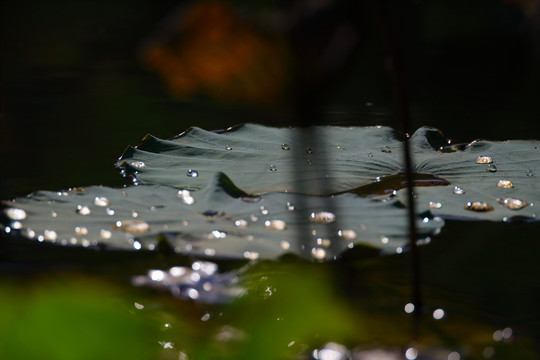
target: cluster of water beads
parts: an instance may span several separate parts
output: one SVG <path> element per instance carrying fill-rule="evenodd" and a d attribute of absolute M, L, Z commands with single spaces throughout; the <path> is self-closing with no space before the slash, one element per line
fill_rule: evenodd
<path fill-rule="evenodd" d="M 399 360 L 405 359 L 409 360 L 426 359 L 443 359 L 443 357 L 447 360 L 460 360 L 461 356 L 460 352 L 438 348 L 416 349 L 417 345 L 409 346 L 400 351 L 397 347 L 389 349 L 381 348 L 367 349 L 363 348 L 355 349 L 349 349 L 343 345 L 334 342 L 326 343 L 322 349 L 314 349 L 311 354 L 311 358 L 315 360 L 349 360 L 353 359 L 364 360 L 372 359 Z M 421 351 L 427 354 L 420 355 Z M 430 356 L 431 352 L 435 357 Z M 289 346 L 294 343 L 293 341 Z"/>
<path fill-rule="evenodd" d="M 243 254 L 244 258 L 254 261 L 258 259 L 260 255 L 259 254 L 258 252 L 254 251 L 245 250 Z"/>
<path fill-rule="evenodd" d="M 146 164 L 142 161 L 132 161 L 131 164 L 133 167 L 141 169 L 142 168 L 146 168 Z"/>
<path fill-rule="evenodd" d="M 190 267 L 175 266 L 166 271 L 154 269 L 148 271 L 146 275 L 136 276 L 132 278 L 132 283 L 136 286 L 149 286 L 169 291 L 173 296 L 181 298 L 194 300 L 205 303 L 223 303 L 228 302 L 244 294 L 246 290 L 239 286 L 238 272 L 233 272 L 219 273 L 217 264 L 206 261 L 194 261 Z"/>
<path fill-rule="evenodd" d="M 227 237 L 227 233 L 223 231 L 217 230 L 213 230 L 208 234 L 208 238 L 211 239 L 223 239 Z"/>
<path fill-rule="evenodd" d="M 193 196 L 192 198 L 191 191 L 187 190 L 179 190 L 177 194 L 177 196 L 182 202 L 183 203 L 187 205 L 191 205 L 195 203 L 195 200 Z"/>

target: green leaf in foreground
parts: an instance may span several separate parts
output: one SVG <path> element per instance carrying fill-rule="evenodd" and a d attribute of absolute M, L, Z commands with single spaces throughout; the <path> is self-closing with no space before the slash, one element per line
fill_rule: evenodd
<path fill-rule="evenodd" d="M 158 338 L 151 322 L 131 313 L 126 305 L 130 303 L 129 296 L 107 284 L 84 278 L 62 279 L 28 287 L 26 283 L 17 286 L 1 283 L 2 296 L 0 300 L 0 316 L 2 323 L 0 330 L 0 358 L 13 360 L 22 359 L 88 360 L 101 359 L 152 359 L 159 355 Z"/>
<path fill-rule="evenodd" d="M 276 258 L 289 252 L 305 258 L 320 260 L 333 259 L 356 244 L 362 244 L 381 249 L 386 252 L 400 252 L 407 241 L 406 209 L 397 201 L 381 201 L 345 194 L 329 198 L 283 193 L 271 193 L 256 197 L 248 197 L 223 174 L 218 172 L 204 189 L 197 191 L 187 191 L 159 185 L 142 185 L 119 189 L 96 186 L 74 189 L 68 192 L 53 192 L 43 191 L 7 203 L 4 231 L 19 232 L 25 237 L 67 245 L 95 246 L 99 244 L 122 249 L 155 249 L 160 240 L 167 240 L 177 253 L 213 257 L 247 258 L 253 260 L 260 258 Z M 437 231 L 443 224 L 439 218 L 431 219 L 428 214 L 418 216 L 419 232 L 424 237 Z"/>

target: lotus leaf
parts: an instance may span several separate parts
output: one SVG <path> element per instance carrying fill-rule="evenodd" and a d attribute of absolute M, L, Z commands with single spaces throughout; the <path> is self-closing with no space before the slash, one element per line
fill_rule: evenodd
<path fill-rule="evenodd" d="M 416 170 L 421 173 L 431 173 L 448 180 L 451 185 L 444 188 L 436 187 L 419 187 L 415 189 L 419 206 L 425 209 L 430 209 L 433 213 L 446 218 L 493 220 L 497 221 L 522 219 L 528 221 L 537 221 L 535 204 L 540 204 L 540 182 L 537 177 L 540 173 L 540 140 L 513 140 L 511 141 L 476 141 L 458 146 L 445 148 L 435 156 L 420 152 L 415 152 Z M 416 149 L 427 136 L 423 134 L 431 130 L 424 128 L 415 133 L 411 141 Z M 406 195 L 403 190 L 399 192 L 399 198 L 405 199 Z"/>
<path fill-rule="evenodd" d="M 351 192 L 365 196 L 387 189 L 398 190 L 406 185 L 402 144 L 397 133 L 389 127 L 342 127 L 322 126 L 305 129 L 297 128 L 274 128 L 250 124 L 245 124 L 220 133 L 209 132 L 193 127 L 173 140 L 162 140 L 148 135 L 139 146 L 128 148 L 118 163 L 126 175 L 133 176 L 136 182 L 165 184 L 181 188 L 202 188 L 214 171 L 224 171 L 244 191 L 255 194 L 277 191 L 324 195 Z M 437 129 L 422 126 L 409 138 L 416 176 L 415 184 L 420 206 L 439 216 L 497 220 L 519 216 L 535 219 L 534 203 L 540 203 L 540 140 L 488 141 L 474 141 L 470 143 L 454 145 Z M 483 211 L 475 204 L 485 202 L 495 210 Z M 456 187 L 464 189 L 466 196 L 455 195 L 452 190 Z M 322 139 L 323 143 L 317 143 L 315 139 Z M 470 209 L 465 209 L 470 201 Z M 407 198 L 401 193 L 400 198 Z"/>
<path fill-rule="evenodd" d="M 167 240 L 177 253 L 192 255 L 255 259 L 260 258 L 276 258 L 285 253 L 293 253 L 305 258 L 324 260 L 335 258 L 343 251 L 359 243 L 368 245 L 390 252 L 400 251 L 407 241 L 406 209 L 397 201 L 379 201 L 347 194 L 326 198 L 316 196 L 281 193 L 270 193 L 257 197 L 249 197 L 234 185 L 226 175 L 219 173 L 213 176 L 207 186 L 198 191 L 188 191 L 160 185 L 140 185 L 119 189 L 97 186 L 73 189 L 67 192 L 40 191 L 32 195 L 9 202 L 4 210 L 6 221 L 5 230 L 12 232 L 18 231 L 26 237 L 68 245 L 94 246 L 100 244 L 114 248 L 135 249 L 155 249 L 160 239 Z M 429 215 L 419 215 L 419 233 L 424 236 L 437 231 L 443 224 L 439 218 L 429 219 Z M 328 209 L 340 209 L 333 214 Z"/>
<path fill-rule="evenodd" d="M 162 140 L 148 134 L 138 146 L 127 148 L 117 164 L 123 169 L 125 174 L 134 176 L 136 180 L 143 183 L 168 185 L 180 188 L 203 188 L 217 170 L 225 172 L 238 187 L 251 194 L 260 194 L 270 192 L 299 192 L 307 194 L 324 195 L 345 191 L 374 182 L 377 177 L 394 174 L 402 168 L 401 144 L 395 131 L 387 127 L 347 127 L 277 128 L 251 124 L 245 124 L 220 133 L 210 132 L 194 127 L 172 140 Z M 318 144 L 318 140 L 324 140 L 324 144 Z"/>

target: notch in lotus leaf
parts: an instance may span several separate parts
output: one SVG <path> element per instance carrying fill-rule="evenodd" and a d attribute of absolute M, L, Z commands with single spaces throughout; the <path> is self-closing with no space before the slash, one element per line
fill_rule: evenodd
<path fill-rule="evenodd" d="M 401 252 L 407 241 L 406 209 L 397 201 L 381 201 L 345 194 L 331 198 L 283 193 L 269 193 L 254 198 L 237 188 L 225 174 L 217 172 L 203 189 L 195 191 L 183 190 L 161 185 L 143 185 L 117 189 L 95 186 L 64 192 L 43 191 L 5 203 L 4 218 L 4 231 L 21 234 L 29 238 L 66 245 L 96 246 L 100 244 L 106 247 L 136 250 L 156 248 L 160 240 L 165 241 L 179 254 L 226 258 L 243 258 L 254 261 L 259 258 L 274 259 L 289 252 L 304 258 L 320 261 L 338 258 L 342 252 L 360 243 L 389 253 Z M 444 222 L 427 214 L 418 214 L 419 233 L 424 238 L 438 231 Z M 331 208 L 340 208 L 339 216 L 331 212 Z"/>

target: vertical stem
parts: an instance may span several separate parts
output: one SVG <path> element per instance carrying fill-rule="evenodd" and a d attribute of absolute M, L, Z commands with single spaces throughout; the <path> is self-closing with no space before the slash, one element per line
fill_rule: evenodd
<path fill-rule="evenodd" d="M 420 318 L 422 309 L 421 280 L 421 274 L 419 254 L 416 244 L 417 235 L 416 226 L 416 217 L 413 182 L 413 165 L 408 134 L 411 127 L 411 121 L 405 81 L 402 66 L 400 60 L 399 50 L 392 32 L 384 0 L 374 0 L 377 4 L 384 39 L 388 54 L 389 71 L 394 87 L 398 124 L 403 136 L 403 145 L 407 185 L 409 240 L 411 259 L 412 285 L 412 301 L 415 306 L 414 314 L 416 318 Z"/>

